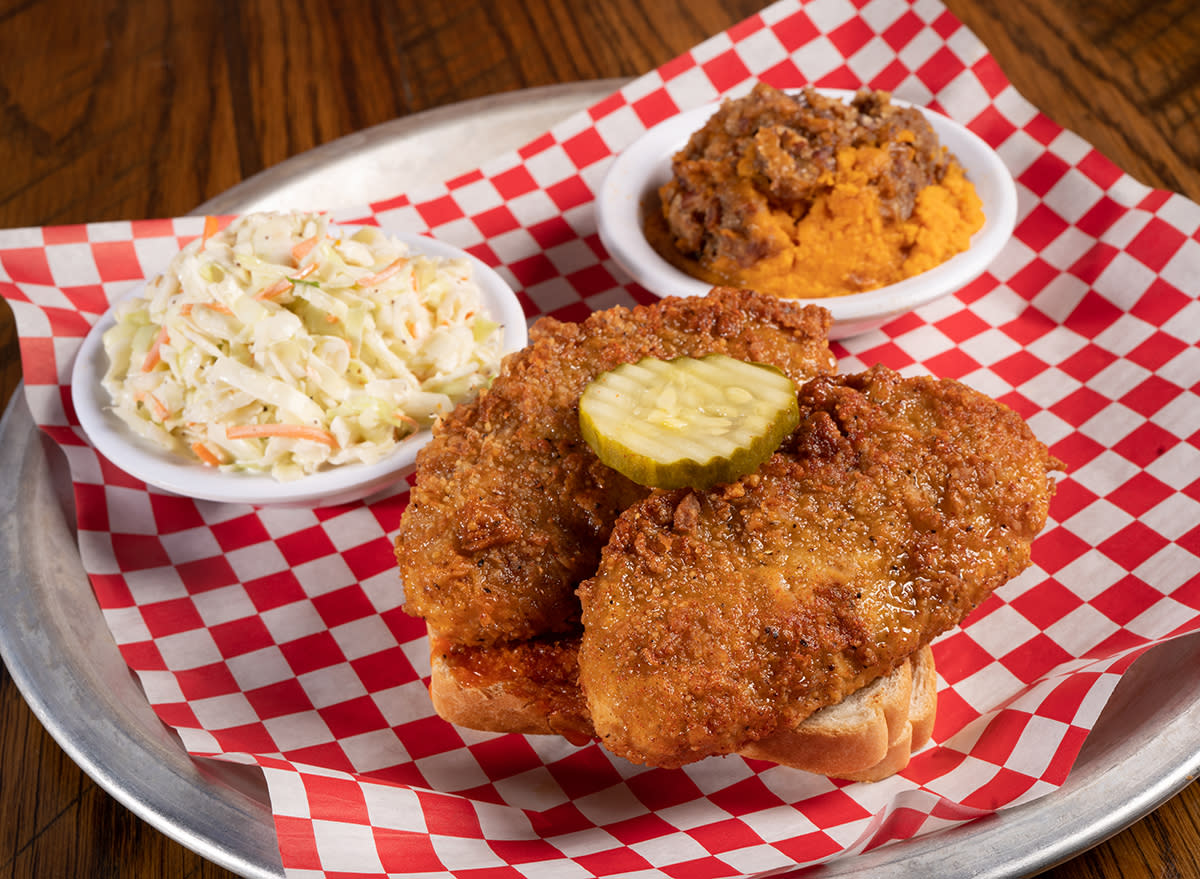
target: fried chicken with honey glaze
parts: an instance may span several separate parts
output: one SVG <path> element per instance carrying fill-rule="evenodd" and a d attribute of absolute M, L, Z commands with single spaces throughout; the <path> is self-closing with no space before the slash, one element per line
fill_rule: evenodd
<path fill-rule="evenodd" d="M 709 492 L 657 492 L 622 514 L 604 551 L 597 575 L 580 586 L 585 631 L 579 658 L 580 678 L 596 731 L 609 749 L 635 762 L 672 767 L 731 751 L 795 725 L 820 707 L 835 703 L 890 670 L 934 637 L 954 626 L 990 592 L 1028 566 L 1031 541 L 1045 523 L 1056 461 L 1012 410 L 954 381 L 908 378 L 879 367 L 854 377 L 817 377 L 800 390 L 801 425 L 760 471 Z"/>
<path fill-rule="evenodd" d="M 835 366 L 827 341 L 829 313 L 742 290 L 719 288 L 702 298 L 672 298 L 631 310 L 619 307 L 596 313 L 578 324 L 542 318 L 531 330 L 529 346 L 507 358 L 492 387 L 472 404 L 460 406 L 435 427 L 433 439 L 418 455 L 416 482 L 395 543 L 409 613 L 424 617 L 435 634 L 462 644 L 491 644 L 528 639 L 543 633 L 578 631 L 579 606 L 574 587 L 595 572 L 601 549 L 618 514 L 650 492 L 601 464 L 579 433 L 577 402 L 585 386 L 604 370 L 645 357 L 701 356 L 715 352 L 774 365 L 800 383 Z"/>

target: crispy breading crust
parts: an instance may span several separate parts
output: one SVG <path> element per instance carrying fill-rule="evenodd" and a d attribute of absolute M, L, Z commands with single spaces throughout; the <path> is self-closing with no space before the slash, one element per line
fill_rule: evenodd
<path fill-rule="evenodd" d="M 395 543 L 409 612 L 426 617 L 431 633 L 432 695 L 438 714 L 460 725 L 500 731 L 558 733 L 577 743 L 596 735 L 614 752 L 639 762 L 675 767 L 714 754 L 737 753 L 844 778 L 869 781 L 895 773 L 930 735 L 937 694 L 928 643 L 1028 563 L 1029 543 L 1044 523 L 1055 461 L 1011 410 L 955 382 L 904 378 L 881 367 L 858 376 L 831 377 L 827 313 L 745 291 L 718 289 L 703 299 L 667 299 L 651 307 L 597 313 L 580 325 L 544 319 L 533 328 L 530 347 L 508 359 L 491 391 L 447 417 L 418 461 L 418 480 Z M 600 372 L 643 356 L 700 355 L 714 351 L 775 364 L 801 383 L 802 425 L 759 472 L 708 492 L 649 492 L 601 465 L 579 436 L 577 402 L 584 385 Z"/>
<path fill-rule="evenodd" d="M 799 383 L 834 368 L 826 337 L 830 321 L 827 311 L 741 290 L 718 288 L 703 298 L 668 298 L 647 307 L 607 309 L 578 324 L 543 318 L 532 328 L 528 347 L 507 357 L 493 386 L 474 403 L 458 407 L 435 428 L 433 441 L 417 456 L 417 479 L 395 543 L 409 613 L 423 617 L 446 637 L 462 643 L 495 643 L 572 630 L 578 625 L 579 609 L 574 586 L 594 572 L 601 549 L 619 513 L 649 492 L 601 464 L 579 433 L 577 403 L 584 386 L 601 372 L 645 356 L 670 357 L 718 352 L 775 365 Z"/>
<path fill-rule="evenodd" d="M 435 634 L 431 636 L 431 696 L 436 711 L 443 718 L 459 726 L 486 731 L 526 734 L 559 734 L 576 744 L 584 744 L 595 736 L 578 681 L 578 637 L 554 638 L 498 647 L 456 647 Z M 913 753 L 931 738 L 937 703 L 936 677 L 932 650 L 925 646 L 891 672 L 837 703 L 817 711 L 792 728 L 782 729 L 739 750 L 740 755 L 823 775 L 858 781 L 877 781 L 904 769 Z"/>
<path fill-rule="evenodd" d="M 880 367 L 859 375 L 816 378 L 800 390 L 801 426 L 760 471 L 709 492 L 657 492 L 621 515 L 605 548 L 597 575 L 581 585 L 584 632 L 579 658 L 580 678 L 596 732 L 609 749 L 635 762 L 674 767 L 715 754 L 735 752 L 862 688 L 958 622 L 991 591 L 1027 567 L 1030 543 L 1044 525 L 1053 484 L 1049 472 L 1059 467 L 1021 418 L 997 402 L 954 381 L 903 377 Z"/>

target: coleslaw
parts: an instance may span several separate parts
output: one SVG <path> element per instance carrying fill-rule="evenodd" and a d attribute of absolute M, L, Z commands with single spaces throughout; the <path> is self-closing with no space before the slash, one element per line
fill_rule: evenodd
<path fill-rule="evenodd" d="M 502 327 L 487 317 L 469 260 L 425 256 L 373 226 L 343 231 L 321 213 L 246 214 L 219 230 L 211 217 L 202 236 L 189 243 L 139 295 L 117 306 L 115 325 L 102 336 L 109 363 L 102 383 L 112 399 L 112 411 L 140 436 L 162 448 L 223 470 L 268 473 L 282 482 L 346 463 L 378 461 L 404 439 L 487 386 L 499 370 Z"/>

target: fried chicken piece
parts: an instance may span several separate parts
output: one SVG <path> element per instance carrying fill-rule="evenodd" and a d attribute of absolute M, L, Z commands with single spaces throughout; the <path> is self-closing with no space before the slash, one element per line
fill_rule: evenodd
<path fill-rule="evenodd" d="M 542 318 L 531 330 L 529 346 L 507 357 L 492 387 L 472 404 L 460 406 L 435 427 L 433 439 L 417 457 L 417 478 L 395 542 L 408 613 L 424 617 L 434 633 L 458 643 L 490 644 L 579 629 L 579 606 L 574 587 L 593 572 L 617 514 L 649 493 L 601 463 L 579 434 L 577 402 L 584 386 L 603 371 L 643 357 L 699 356 L 715 352 L 775 365 L 799 383 L 833 369 L 834 359 L 827 342 L 829 312 L 742 290 L 719 288 L 702 298 L 672 298 L 631 310 L 619 307 L 596 313 L 578 324 Z"/>
<path fill-rule="evenodd" d="M 817 377 L 800 390 L 801 425 L 760 471 L 709 492 L 657 492 L 624 513 L 616 524 L 596 575 L 580 586 L 585 631 L 579 656 L 580 678 L 596 731 L 609 749 L 634 761 L 672 768 L 714 754 L 729 753 L 787 728 L 873 681 L 958 622 L 988 594 L 1029 565 L 1031 541 L 1044 525 L 1053 485 L 1049 472 L 1060 467 L 1019 416 L 993 400 L 954 381 L 903 377 L 880 366 L 857 376 Z"/>

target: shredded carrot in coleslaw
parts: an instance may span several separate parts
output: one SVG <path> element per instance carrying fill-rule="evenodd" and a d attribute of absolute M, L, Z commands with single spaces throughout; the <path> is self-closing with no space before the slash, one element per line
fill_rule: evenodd
<path fill-rule="evenodd" d="M 331 432 L 319 428 L 300 425 L 282 424 L 252 424 L 231 426 L 226 429 L 226 436 L 231 439 L 243 439 L 275 436 L 321 443 L 333 447 L 337 447 L 337 440 Z"/>
<path fill-rule="evenodd" d="M 205 466 L 216 467 L 220 466 L 220 460 L 202 443 L 197 441 L 191 444 L 191 449 Z"/>
<path fill-rule="evenodd" d="M 206 215 L 202 235 L 202 239 L 206 241 L 218 232 L 220 228 L 220 218 L 213 215 Z"/>
<path fill-rule="evenodd" d="M 426 257 L 375 227 L 343 232 L 320 213 L 263 213 L 244 216 L 217 230 L 215 218 L 142 293 L 118 307 L 116 325 L 104 335 L 110 366 L 103 380 L 117 414 L 142 437 L 206 465 L 232 471 L 263 472 L 285 481 L 341 464 L 379 460 L 406 437 L 488 385 L 500 368 L 501 328 L 487 318 L 468 261 Z"/>

